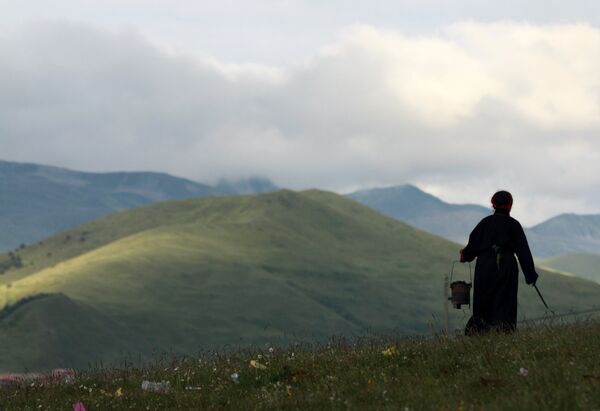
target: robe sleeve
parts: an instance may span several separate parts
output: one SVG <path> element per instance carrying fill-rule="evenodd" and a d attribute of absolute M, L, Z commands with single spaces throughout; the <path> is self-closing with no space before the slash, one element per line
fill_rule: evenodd
<path fill-rule="evenodd" d="M 480 246 L 482 239 L 483 229 L 483 225 L 481 221 L 473 230 L 469 236 L 469 240 L 467 246 L 460 251 L 461 257 L 461 262 L 471 262 L 477 257 Z"/>
<path fill-rule="evenodd" d="M 516 236 L 516 247 L 515 251 L 524 274 L 525 278 L 527 284 L 534 284 L 537 280 L 539 276 L 536 272 L 532 255 L 523 228 L 517 221 L 515 226 Z"/>

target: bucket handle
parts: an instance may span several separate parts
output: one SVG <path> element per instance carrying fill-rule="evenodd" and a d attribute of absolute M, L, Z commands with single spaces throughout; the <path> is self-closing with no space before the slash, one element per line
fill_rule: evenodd
<path fill-rule="evenodd" d="M 452 266 L 450 276 L 450 284 L 452 281 L 453 273 L 455 264 L 461 262 L 458 260 L 454 260 L 452 264 Z M 472 275 L 471 262 L 468 262 L 469 268 L 470 281 L 472 284 Z"/>

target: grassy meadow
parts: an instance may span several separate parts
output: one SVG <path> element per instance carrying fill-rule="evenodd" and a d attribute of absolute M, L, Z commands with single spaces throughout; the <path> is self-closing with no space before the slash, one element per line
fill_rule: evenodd
<path fill-rule="evenodd" d="M 296 341 L 325 341 L 333 335 L 352 338 L 368 335 L 430 335 L 442 329 L 443 275 L 448 273 L 460 245 L 426 233 L 385 216 L 342 196 L 315 190 L 298 193 L 284 190 L 275 193 L 253 196 L 211 198 L 161 203 L 101 218 L 18 251 L 20 266 L 8 268 L 0 277 L 0 335 L 0 372 L 17 372 L 65 367 L 85 368 L 91 362 L 115 363 L 122 354 L 147 357 L 158 351 L 189 355 L 208 348 L 233 350 L 255 344 L 283 345 Z M 600 302 L 600 284 L 551 273 L 541 272 L 540 288 L 555 312 L 588 309 Z M 520 318 L 534 318 L 545 312 L 533 289 L 522 284 L 520 292 Z M 451 327 L 461 327 L 470 314 L 467 310 L 451 310 Z M 468 279 L 467 266 L 457 267 L 456 279 Z"/>
<path fill-rule="evenodd" d="M 70 381 L 35 380 L 1 388 L 0 405 L 1 410 L 70 410 L 74 404 L 81 403 L 89 410 L 126 410 L 242 409 L 253 410 L 282 409 L 429 410 L 600 410 L 600 323 L 589 321 L 572 324 L 549 324 L 523 329 L 512 335 L 497 334 L 475 337 L 384 337 L 349 340 L 337 338 L 320 345 L 298 344 L 282 348 L 267 346 L 228 353 L 208 352 L 192 357 L 156 357 L 153 362 L 145 364 L 124 360 L 120 368 L 109 369 L 98 367 L 81 371 Z M 168 383 L 169 391 L 161 393 L 142 390 L 143 381 Z"/>

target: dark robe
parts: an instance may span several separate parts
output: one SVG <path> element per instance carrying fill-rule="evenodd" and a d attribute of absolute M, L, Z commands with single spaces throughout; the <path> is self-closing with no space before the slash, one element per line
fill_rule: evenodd
<path fill-rule="evenodd" d="M 509 215 L 508 210 L 497 210 L 494 214 L 482 219 L 470 235 L 468 244 L 461 252 L 461 261 L 469 262 L 477 258 L 475 269 L 473 301 L 473 315 L 466 326 L 465 334 L 471 334 L 496 329 L 510 332 L 516 328 L 517 314 L 518 266 L 515 254 L 518 258 L 527 284 L 534 284 L 538 277 L 528 243 L 521 224 Z"/>

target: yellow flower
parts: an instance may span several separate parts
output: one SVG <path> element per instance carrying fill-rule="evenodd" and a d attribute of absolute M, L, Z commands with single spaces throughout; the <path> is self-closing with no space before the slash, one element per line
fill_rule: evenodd
<path fill-rule="evenodd" d="M 253 368 L 263 370 L 267 369 L 267 366 L 263 364 L 262 364 L 255 360 L 251 360 L 250 362 L 250 366 Z"/>
<path fill-rule="evenodd" d="M 119 387 L 116 391 L 114 395 L 117 397 L 121 397 L 123 395 L 123 391 L 122 387 Z"/>
<path fill-rule="evenodd" d="M 397 352 L 397 347 L 395 346 L 391 346 L 381 352 L 385 356 L 392 356 L 396 354 Z"/>

